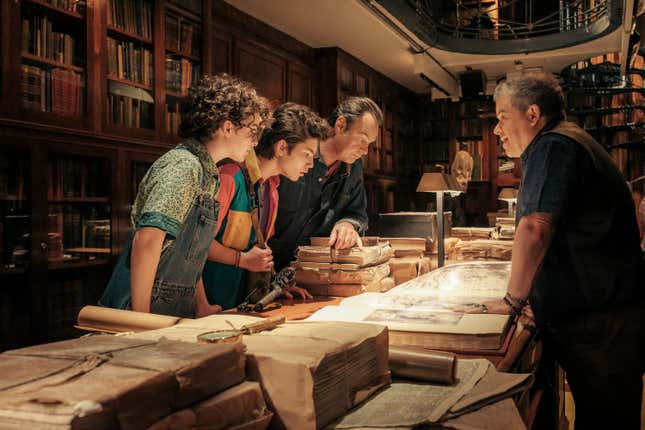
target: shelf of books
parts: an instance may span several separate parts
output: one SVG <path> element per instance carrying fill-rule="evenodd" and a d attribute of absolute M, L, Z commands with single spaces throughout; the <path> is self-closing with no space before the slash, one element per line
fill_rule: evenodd
<path fill-rule="evenodd" d="M 394 175 L 393 166 L 394 168 L 394 140 L 393 117 L 394 114 L 390 106 L 384 105 L 382 107 L 384 111 L 384 120 L 382 128 L 380 147 L 380 173 L 387 175 Z"/>
<path fill-rule="evenodd" d="M 50 113 L 58 117 L 71 118 L 80 118 L 86 113 L 86 58 L 85 39 L 86 23 L 84 3 L 71 0 L 24 0 L 21 4 L 20 92 L 22 108 L 32 112 L 37 111 Z"/>
<path fill-rule="evenodd" d="M 447 165 L 449 162 L 449 148 L 451 121 L 450 116 L 451 104 L 450 100 L 436 100 L 428 103 L 426 110 L 426 119 L 421 129 L 422 153 L 424 172 L 435 167 L 432 166 L 441 165 L 447 169 Z"/>
<path fill-rule="evenodd" d="M 402 177 L 417 178 L 419 162 L 418 145 L 418 136 L 415 131 L 416 127 L 416 121 L 411 119 L 415 117 L 415 112 L 405 104 L 401 103 L 398 107 L 399 109 L 395 116 L 394 125 L 394 130 L 395 164 L 397 167 L 397 176 Z"/>
<path fill-rule="evenodd" d="M 188 89 L 201 76 L 201 44 L 202 40 L 201 13 L 201 2 L 169 2 L 166 5 L 164 22 L 165 36 L 165 55 L 166 97 L 164 114 L 165 124 L 165 133 L 177 136 L 179 124 L 182 99 L 188 95 Z"/>
<path fill-rule="evenodd" d="M 457 123 L 456 136 L 453 145 L 450 149 L 450 161 L 454 160 L 455 154 L 459 151 L 465 151 L 469 153 L 473 159 L 472 181 L 489 181 L 491 177 L 489 166 L 488 145 L 484 138 L 484 134 L 488 133 L 488 122 L 487 117 L 493 109 L 492 103 L 491 99 L 486 98 L 480 100 L 464 101 L 460 103 L 457 108 Z"/>
<path fill-rule="evenodd" d="M 137 129 L 147 129 L 151 130 L 155 129 L 154 112 L 154 75 L 153 34 L 154 2 L 147 0 L 109 0 L 107 15 L 107 85 L 106 114 L 107 124 Z"/>
<path fill-rule="evenodd" d="M 3 147 L 0 151 L 0 274 L 13 274 L 24 273 L 30 262 L 31 238 L 31 216 L 28 181 L 31 176 L 29 170 L 29 155 L 27 151 L 9 147 Z"/>
<path fill-rule="evenodd" d="M 48 219 L 47 252 L 48 266 L 50 270 L 81 267 L 105 263 L 109 260 L 111 251 L 111 235 L 110 182 L 105 180 L 110 174 L 110 160 L 106 158 L 55 154 L 50 157 L 48 164 Z"/>
<path fill-rule="evenodd" d="M 618 167 L 627 179 L 637 176 L 643 171 L 629 171 L 629 166 L 638 166 L 643 164 L 643 150 L 645 146 L 645 86 L 643 80 L 645 65 L 642 55 L 634 56 L 631 60 L 625 78 L 620 73 L 620 54 L 609 53 L 572 64 L 561 73 L 567 95 L 568 119 L 577 123 L 590 133 L 599 143 L 605 147 Z M 641 162 L 633 162 L 636 157 Z"/>

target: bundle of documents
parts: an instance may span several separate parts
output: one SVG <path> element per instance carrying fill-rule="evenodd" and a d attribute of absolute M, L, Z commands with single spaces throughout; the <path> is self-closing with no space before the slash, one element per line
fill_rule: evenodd
<path fill-rule="evenodd" d="M 529 388 L 533 380 L 532 374 L 510 374 L 496 371 L 490 362 L 484 359 L 459 360 L 457 368 L 457 385 L 447 385 L 413 382 L 396 382 L 332 425 L 333 429 L 409 428 L 444 422 L 447 428 L 508 428 L 519 429 L 524 428 L 516 409 L 495 408 L 503 415 L 493 416 L 488 413 L 479 414 L 479 420 L 463 420 L 463 424 L 472 423 L 473 427 L 450 426 L 451 421 L 490 405 L 497 404 L 502 400 Z M 510 427 L 500 427 L 505 422 L 518 425 Z"/>
<path fill-rule="evenodd" d="M 359 268 L 376 265 L 387 261 L 395 254 L 388 243 L 381 243 L 371 246 L 355 247 L 347 249 L 338 249 L 328 246 L 299 246 L 297 253 L 297 260 L 301 262 L 315 262 L 330 263 L 351 264 L 355 265 Z"/>
<path fill-rule="evenodd" d="M 207 400 L 200 402 L 180 411 L 175 412 L 154 424 L 148 430 L 204 429 L 215 430 L 224 430 L 228 429 L 241 430 L 262 430 L 267 428 L 274 414 L 268 409 L 259 384 L 255 382 L 245 381 Z"/>
<path fill-rule="evenodd" d="M 275 413 L 274 421 L 280 428 L 311 430 L 324 427 L 344 414 L 390 382 L 388 366 L 388 332 L 385 326 L 336 322 L 289 322 L 272 330 L 242 337 L 242 343 L 246 346 L 247 362 L 247 379 L 260 383 L 267 400 Z M 198 335 L 206 331 L 224 330 L 261 320 L 260 318 L 236 315 L 214 315 L 191 321 L 186 320 L 174 326 L 130 335 L 131 339 L 146 340 L 156 340 L 162 338 L 195 342 Z"/>
<path fill-rule="evenodd" d="M 504 240 L 513 240 L 515 235 L 515 231 L 516 227 L 515 222 L 515 218 L 505 217 L 498 217 L 496 221 L 496 226 L 499 230 L 499 239 Z"/>
<path fill-rule="evenodd" d="M 350 249 L 340 250 L 324 245 L 301 246 L 298 250 L 297 260 L 291 264 L 296 270 L 296 283 L 314 295 L 348 297 L 368 291 L 386 291 L 395 286 L 394 279 L 390 278 L 390 267 L 387 262 L 394 256 L 394 249 L 386 242 L 381 242 L 376 239 L 366 242 L 362 248 L 355 247 Z M 328 238 L 316 238 L 313 243 L 328 242 Z"/>
<path fill-rule="evenodd" d="M 453 227 L 451 235 L 463 241 L 468 241 L 478 239 L 497 239 L 497 229 L 492 227 Z"/>
<path fill-rule="evenodd" d="M 45 428 L 52 429 L 80 429 L 145 428 L 178 410 L 222 392 L 242 382 L 245 378 L 245 357 L 242 344 L 201 345 L 165 340 L 132 339 L 106 335 L 98 335 L 4 352 L 0 356 L 0 372 L 3 376 L 0 385 L 0 428 L 7 429 Z"/>
<path fill-rule="evenodd" d="M 392 258 L 389 263 L 390 271 L 390 276 L 394 279 L 396 286 L 415 278 L 423 274 L 427 273 L 431 270 L 436 269 L 436 260 L 429 257 L 420 256 L 422 257 L 412 257 Z"/>
<path fill-rule="evenodd" d="M 505 240 L 473 240 L 471 241 L 461 241 L 456 246 L 456 256 L 458 260 L 465 260 L 469 261 L 476 260 L 487 260 L 510 261 L 512 256 L 513 241 Z"/>
<path fill-rule="evenodd" d="M 381 237 L 380 240 L 384 242 L 388 242 L 394 250 L 395 256 L 396 258 L 411 257 L 423 257 L 426 251 L 432 251 L 432 243 L 423 238 L 407 238 L 385 237 Z"/>

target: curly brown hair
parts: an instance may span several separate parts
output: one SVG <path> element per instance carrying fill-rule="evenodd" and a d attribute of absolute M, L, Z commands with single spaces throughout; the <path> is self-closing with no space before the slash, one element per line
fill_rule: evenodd
<path fill-rule="evenodd" d="M 308 139 L 313 138 L 319 140 L 325 140 L 331 136 L 332 131 L 325 121 L 309 108 L 305 106 L 294 103 L 286 103 L 279 106 L 273 113 L 273 121 L 270 127 L 265 129 L 255 149 L 257 155 L 267 159 L 272 159 L 274 155 L 274 143 L 284 139 L 288 146 L 288 153 L 298 144 L 303 142 Z"/>
<path fill-rule="evenodd" d="M 236 77 L 225 74 L 219 74 L 214 76 L 206 75 L 201 78 L 198 83 L 190 88 L 188 97 L 182 104 L 182 112 L 181 123 L 179 127 L 179 135 L 186 138 L 193 138 L 203 142 L 209 140 L 214 132 L 220 127 L 224 120 L 228 120 L 237 126 L 241 126 L 242 121 L 257 114 L 261 117 L 263 123 L 262 128 L 267 121 L 269 114 L 266 99 L 258 95 L 255 89 L 251 84 Z"/>

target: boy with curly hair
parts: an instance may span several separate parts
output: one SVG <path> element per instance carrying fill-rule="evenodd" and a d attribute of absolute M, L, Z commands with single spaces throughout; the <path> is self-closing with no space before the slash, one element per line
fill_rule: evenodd
<path fill-rule="evenodd" d="M 265 100 L 258 96 L 252 85 L 233 77 L 223 74 L 215 76 L 206 76 L 190 90 L 189 96 L 183 107 L 180 134 L 186 140 L 159 158 L 151 167 L 141 182 L 130 217 L 135 233 L 123 251 L 99 304 L 103 306 L 184 317 L 203 316 L 220 311 L 221 307 L 208 305 L 201 279 L 201 273 L 212 241 L 217 229 L 218 207 L 216 199 L 221 184 L 216 163 L 226 157 L 242 162 L 256 144 L 269 115 Z"/>
<path fill-rule="evenodd" d="M 233 162 L 220 166 L 221 188 L 219 196 L 221 227 L 211 247 L 203 275 L 206 294 L 210 303 L 220 305 L 225 309 L 235 307 L 243 301 L 251 272 L 270 272 L 273 266 L 272 249 L 262 249 L 255 244 L 258 234 L 254 229 L 253 209 L 257 207 L 257 226 L 266 241 L 273 235 L 278 206 L 278 188 L 281 182 L 280 174 L 290 181 L 297 181 L 313 166 L 320 142 L 326 140 L 331 133 L 330 126 L 307 106 L 286 102 L 274 111 L 272 125 L 265 129 L 255 150 L 250 152 L 243 167 Z M 311 298 L 307 291 L 294 286 L 286 289 L 287 296 L 294 293 L 304 298 Z"/>

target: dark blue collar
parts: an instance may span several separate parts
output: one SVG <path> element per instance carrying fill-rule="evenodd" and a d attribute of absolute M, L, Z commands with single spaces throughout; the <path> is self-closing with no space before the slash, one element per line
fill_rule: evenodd
<path fill-rule="evenodd" d="M 522 153 L 520 157 L 521 161 L 524 163 L 530 151 L 529 150 L 540 137 L 545 133 L 555 128 L 558 124 L 564 120 L 564 114 L 560 113 L 551 118 L 545 125 L 538 133 L 527 147 Z"/>

